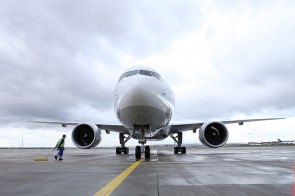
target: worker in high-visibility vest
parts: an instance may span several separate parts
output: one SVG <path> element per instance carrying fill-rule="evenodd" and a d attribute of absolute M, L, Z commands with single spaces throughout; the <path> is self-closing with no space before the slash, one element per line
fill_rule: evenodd
<path fill-rule="evenodd" d="M 56 150 L 57 148 L 58 152 L 54 157 L 56 161 L 58 159 L 60 160 L 64 160 L 62 159 L 64 148 L 66 135 L 63 135 L 62 137 L 58 142 L 55 147 Z"/>

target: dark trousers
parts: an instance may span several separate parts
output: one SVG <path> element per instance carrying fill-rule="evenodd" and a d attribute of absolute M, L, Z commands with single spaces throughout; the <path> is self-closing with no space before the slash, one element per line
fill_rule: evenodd
<path fill-rule="evenodd" d="M 63 154 L 64 149 L 62 148 L 58 148 L 58 155 L 60 158 L 64 155 Z"/>

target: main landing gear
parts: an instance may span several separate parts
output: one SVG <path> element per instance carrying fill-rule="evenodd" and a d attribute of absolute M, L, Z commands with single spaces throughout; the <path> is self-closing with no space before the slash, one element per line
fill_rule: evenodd
<path fill-rule="evenodd" d="M 143 151 L 145 155 L 145 159 L 150 159 L 150 146 L 144 146 L 144 145 L 146 142 L 146 140 L 140 140 L 139 143 L 141 144 L 141 148 L 140 146 L 136 146 L 135 151 L 135 157 L 136 159 L 140 159 L 141 158 L 141 154 Z"/>
<path fill-rule="evenodd" d="M 172 133 L 170 136 L 177 144 L 176 148 L 175 146 L 174 149 L 174 154 L 178 154 L 180 152 L 182 154 L 186 154 L 186 147 L 182 147 L 181 144 L 182 146 L 182 132 L 178 132 L 177 135 L 178 136 L 174 136 Z"/>
<path fill-rule="evenodd" d="M 129 135 L 126 137 L 125 138 L 124 133 L 120 133 L 119 135 L 119 139 L 120 141 L 121 147 L 117 147 L 116 150 L 116 154 L 120 154 L 124 153 L 125 154 L 129 154 L 129 148 L 127 147 L 125 147 L 125 143 L 132 137 Z"/>

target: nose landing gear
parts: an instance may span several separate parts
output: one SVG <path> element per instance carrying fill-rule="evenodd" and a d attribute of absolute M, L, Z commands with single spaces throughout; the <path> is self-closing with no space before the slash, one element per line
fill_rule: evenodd
<path fill-rule="evenodd" d="M 150 159 L 150 146 L 145 146 L 145 157 L 146 159 Z"/>
<path fill-rule="evenodd" d="M 135 151 L 135 157 L 137 160 L 141 158 L 142 151 L 145 155 L 145 159 L 150 159 L 150 146 L 146 145 L 148 146 L 143 145 L 146 143 L 146 140 L 139 140 L 140 145 L 141 143 L 141 148 L 140 146 L 136 146 Z"/>

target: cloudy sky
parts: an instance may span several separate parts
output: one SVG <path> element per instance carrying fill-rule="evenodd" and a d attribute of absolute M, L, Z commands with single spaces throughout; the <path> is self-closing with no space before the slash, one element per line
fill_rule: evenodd
<path fill-rule="evenodd" d="M 25 122 L 27 120 L 40 120 L 73 121 L 99 123 L 119 123 L 115 116 L 113 108 L 113 90 L 120 75 L 128 68 L 135 65 L 146 65 L 151 66 L 170 82 L 176 96 L 176 109 L 172 122 L 205 122 L 211 120 L 224 120 L 269 117 L 284 117 L 288 119 L 276 121 L 248 123 L 243 126 L 233 125 L 228 126 L 230 135 L 229 142 L 270 141 L 278 139 L 295 139 L 295 5 L 294 1 L 182 1 L 178 0 L 156 1 L 124 1 L 116 0 L 100 1 L 56 0 L 32 1 L 2 0 L 0 5 L 0 147 L 21 146 L 22 138 L 25 146 L 53 146 L 63 133 L 70 135 L 73 127 L 64 128 L 51 125 L 38 125 Z M 109 135 L 102 132 L 102 146 L 118 146 L 118 135 L 114 133 Z M 184 139 L 185 143 L 199 143 L 198 134 L 187 132 Z M 66 146 L 73 146 L 69 137 Z M 169 137 L 164 143 L 174 143 Z M 127 143 L 131 145 L 137 144 L 134 140 Z"/>

